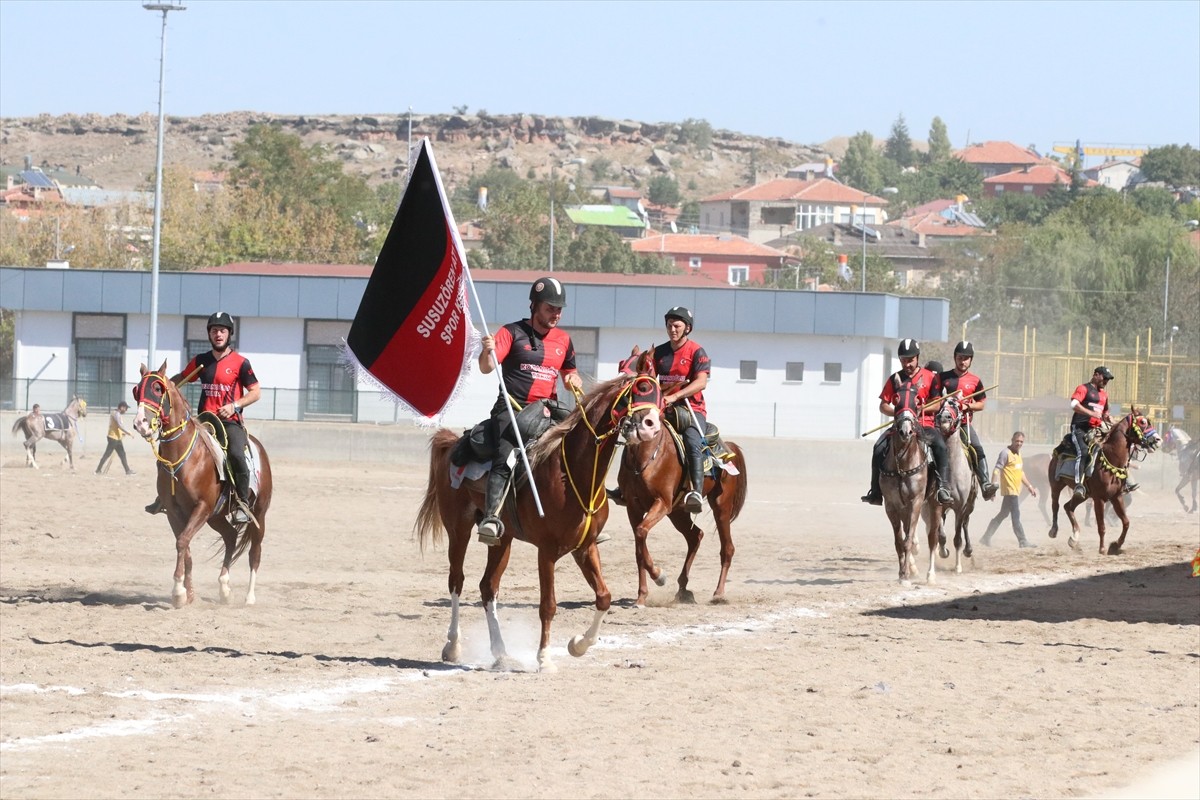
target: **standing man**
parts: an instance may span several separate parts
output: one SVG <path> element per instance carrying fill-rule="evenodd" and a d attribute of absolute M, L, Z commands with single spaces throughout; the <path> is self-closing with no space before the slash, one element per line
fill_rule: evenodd
<path fill-rule="evenodd" d="M 201 381 L 202 389 L 198 412 L 213 412 L 223 421 L 228 438 L 227 447 L 235 484 L 237 500 L 231 519 L 236 526 L 249 522 L 248 510 L 250 477 L 246 451 L 248 442 L 242 411 L 261 398 L 261 387 L 248 359 L 233 349 L 234 320 L 227 312 L 219 311 L 209 316 L 207 328 L 211 351 L 195 356 L 180 373 L 171 378 L 172 383 L 181 386 L 194 380 Z M 157 500 L 145 509 L 152 514 L 164 510 Z"/>
<path fill-rule="evenodd" d="M 936 375 L 919 365 L 920 345 L 916 340 L 906 338 L 899 343 L 897 353 L 902 368 L 888 378 L 880 395 L 879 412 L 885 416 L 894 417 L 904 408 L 914 410 L 920 423 L 922 439 L 929 444 L 933 453 L 938 486 L 936 494 L 937 502 L 945 506 L 953 502 L 948 487 L 948 456 L 944 438 L 934 430 L 933 415 L 924 407 L 931 396 Z M 873 505 L 883 505 L 883 499 L 879 481 L 891 431 L 887 430 L 879 437 L 873 449 L 870 491 L 860 500 Z"/>
<path fill-rule="evenodd" d="M 121 415 L 128 410 L 128 404 L 122 400 L 111 413 L 108 428 L 106 449 L 99 462 L 95 472 L 100 475 L 106 463 L 112 454 L 116 453 L 127 475 L 134 475 L 128 464 L 122 438 L 124 436 L 132 436 L 131 432 L 125 429 L 121 421 Z"/>
<path fill-rule="evenodd" d="M 690 514 L 699 514 L 703 508 L 703 446 L 707 423 L 707 414 L 703 391 L 707 385 L 711 370 L 710 360 L 703 347 L 690 338 L 694 321 L 692 312 L 684 306 L 674 306 L 663 315 L 668 341 L 654 349 L 654 361 L 663 393 L 662 400 L 664 408 L 676 408 L 672 421 L 678 421 L 677 429 L 683 439 L 686 453 L 688 474 L 692 489 L 685 494 L 684 507 Z"/>
<path fill-rule="evenodd" d="M 1110 421 L 1108 397 L 1105 388 L 1114 375 L 1104 366 L 1096 366 L 1090 381 L 1077 387 L 1072 395 L 1070 402 L 1073 413 L 1070 423 L 1071 429 L 1071 438 L 1076 454 L 1075 480 L 1076 484 L 1074 495 L 1082 500 L 1088 495 L 1084 481 L 1091 473 L 1092 466 L 1089 462 L 1087 438 L 1092 429 L 1100 427 L 1102 421 Z"/>
<path fill-rule="evenodd" d="M 969 444 L 974 451 L 976 473 L 984 500 L 993 500 L 998 486 L 990 480 L 986 457 L 977 434 L 971 423 L 975 412 L 984 410 L 986 398 L 981 379 L 969 370 L 973 360 L 974 352 L 972 342 L 964 340 L 957 343 L 954 350 L 955 369 L 939 373 L 935 387 L 934 395 L 950 396 L 957 393 L 960 397 L 964 424 L 969 435 Z"/>
<path fill-rule="evenodd" d="M 508 394 L 502 389 L 491 411 L 492 439 L 496 448 L 487 482 L 484 516 L 477 529 L 477 540 L 490 546 L 498 544 L 503 534 L 503 524 L 498 516 L 504 491 L 511 475 L 510 456 L 516 447 L 508 405 L 512 402 L 517 410 L 539 400 L 557 400 L 556 386 L 560 377 L 565 387 L 577 392 L 582 391 L 582 382 L 576 368 L 574 347 L 569 334 L 557 327 L 566 301 L 565 287 L 554 277 L 545 277 L 534 282 L 529 290 L 530 314 L 528 318 L 500 327 L 495 334 L 483 337 L 478 363 L 481 373 L 490 374 L 498 363 Z"/>
<path fill-rule="evenodd" d="M 1023 460 L 1020 452 L 1025 440 L 1024 432 L 1018 431 L 1013 434 L 1010 445 L 1002 452 L 996 463 L 993 473 L 993 477 L 999 474 L 1000 493 L 1002 498 L 1000 511 L 989 523 L 980 544 L 991 547 L 991 539 L 1005 517 L 1010 516 L 1012 527 L 1021 548 L 1032 548 L 1037 546 L 1026 539 L 1020 516 L 1019 506 L 1021 487 L 1025 486 L 1033 497 L 1037 498 L 1037 490 L 1026 478 L 1023 471 Z"/>

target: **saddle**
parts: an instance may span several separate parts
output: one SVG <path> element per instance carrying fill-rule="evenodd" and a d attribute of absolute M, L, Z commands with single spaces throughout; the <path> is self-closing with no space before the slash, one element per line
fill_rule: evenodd
<path fill-rule="evenodd" d="M 490 416 L 463 433 L 451 451 L 450 460 L 452 465 L 462 468 L 473 462 L 490 465 L 498 451 L 493 422 Z M 545 399 L 531 402 L 516 412 L 517 428 L 526 446 L 536 442 L 550 427 L 566 418 L 570 412 L 556 401 Z M 504 434 L 511 443 L 516 443 L 515 437 L 507 427 Z"/>
<path fill-rule="evenodd" d="M 70 430 L 71 424 L 71 419 L 65 413 L 51 413 L 47 414 L 43 414 L 45 432 L 58 431 L 66 431 Z"/>
<path fill-rule="evenodd" d="M 722 441 L 718 426 L 706 420 L 706 428 L 701 452 L 703 457 L 702 468 L 705 475 L 719 481 L 719 470 L 724 468 L 721 465 L 732 460 L 736 454 Z M 686 425 L 681 425 L 684 421 L 684 411 L 676 406 L 667 408 L 663 415 L 664 423 L 675 445 L 676 454 L 681 464 L 686 465 L 686 450 L 682 435 L 678 432 Z"/>
<path fill-rule="evenodd" d="M 229 439 L 224 421 L 212 411 L 202 411 L 197 416 L 197 421 L 218 448 L 212 453 L 216 456 L 218 477 L 225 489 L 233 493 L 235 480 L 233 462 L 228 453 Z M 252 499 L 257 494 L 256 465 L 257 459 L 255 449 L 247 440 L 247 468 L 250 474 L 250 491 Z"/>

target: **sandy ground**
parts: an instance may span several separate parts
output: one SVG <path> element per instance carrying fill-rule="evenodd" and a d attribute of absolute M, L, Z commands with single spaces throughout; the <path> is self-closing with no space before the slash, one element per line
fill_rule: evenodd
<path fill-rule="evenodd" d="M 1025 503 L 1027 531 L 1040 548 L 1020 551 L 1007 525 L 956 574 L 943 563 L 936 586 L 902 587 L 883 510 L 859 504 L 867 470 L 797 483 L 793 467 L 750 441 L 750 500 L 734 528 L 737 549 L 725 605 L 673 603 L 673 582 L 652 591 L 650 607 L 637 609 L 631 537 L 622 513 L 608 523 L 614 539 L 600 549 L 615 603 L 595 648 L 576 660 L 564 645 L 590 622 L 592 596 L 571 559 L 560 562 L 553 646 L 558 674 L 534 672 L 538 618 L 535 551 L 518 542 L 504 583 L 501 613 L 510 650 L 528 671 L 492 672 L 482 611 L 472 587 L 466 599 L 467 665 L 440 663 L 448 616 L 445 551 L 420 552 L 410 531 L 426 474 L 424 462 L 381 464 L 279 459 L 256 607 L 243 606 L 248 570 L 236 565 L 234 604 L 217 604 L 216 534 L 198 536 L 198 602 L 182 611 L 169 608 L 174 546 L 165 520 L 140 510 L 153 497 L 153 457 L 140 441 L 129 444 L 137 476 L 93 475 L 94 452 L 71 474 L 50 457 L 34 472 L 9 448 L 0 469 L 0 796 L 9 797 L 967 797 L 1200 796 L 1200 585 L 1187 564 L 1200 544 L 1200 524 L 1165 493 L 1151 487 L 1138 502 L 1124 555 L 1098 556 L 1094 530 L 1085 528 L 1079 553 L 1049 539 L 1032 500 Z M 664 524 L 650 538 L 657 560 L 674 576 L 684 554 L 682 538 Z M 715 533 L 702 544 L 691 586 L 704 601 L 716 585 Z M 471 545 L 468 588 L 480 574 L 484 548 Z M 985 504 L 974 524 L 977 538 L 998 504 Z"/>

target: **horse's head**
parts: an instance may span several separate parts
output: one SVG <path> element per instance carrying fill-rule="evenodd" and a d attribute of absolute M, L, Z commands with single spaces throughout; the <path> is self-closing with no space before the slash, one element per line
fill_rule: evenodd
<path fill-rule="evenodd" d="M 957 431 L 961 423 L 962 414 L 960 402 L 957 397 L 952 396 L 946 398 L 934 418 L 935 424 L 943 435 L 948 437 Z"/>
<path fill-rule="evenodd" d="M 623 374 L 633 374 L 633 378 L 618 397 L 613 407 L 614 424 L 618 424 L 621 438 L 627 442 L 651 441 L 661 432 L 662 394 L 653 357 L 653 348 L 643 351 L 635 345 L 630 356 L 619 364 L 619 371 Z"/>
<path fill-rule="evenodd" d="M 74 397 L 72 405 L 76 407 L 80 417 L 87 417 L 87 401 L 79 397 Z"/>
<path fill-rule="evenodd" d="M 1159 435 L 1152 423 L 1147 417 L 1137 412 L 1136 407 L 1131 407 L 1131 411 L 1127 418 L 1129 423 L 1126 432 L 1126 438 L 1130 446 L 1139 448 L 1148 452 L 1153 452 L 1161 442 Z"/>
<path fill-rule="evenodd" d="M 916 435 L 919 428 L 915 412 L 911 409 L 905 408 L 899 411 L 894 418 L 891 428 L 892 434 L 900 444 L 906 445 L 912 441 Z"/>
<path fill-rule="evenodd" d="M 164 428 L 170 428 L 172 421 L 172 406 L 179 413 L 184 413 L 185 405 L 177 390 L 166 376 L 166 362 L 157 370 L 151 371 L 144 364 L 140 365 L 140 379 L 133 389 L 133 396 L 138 409 L 132 424 L 135 430 L 148 441 L 162 436 Z"/>
<path fill-rule="evenodd" d="M 1177 426 L 1169 426 L 1162 436 L 1161 445 L 1164 453 L 1172 454 L 1186 447 L 1190 441 L 1190 438 L 1184 430 Z"/>

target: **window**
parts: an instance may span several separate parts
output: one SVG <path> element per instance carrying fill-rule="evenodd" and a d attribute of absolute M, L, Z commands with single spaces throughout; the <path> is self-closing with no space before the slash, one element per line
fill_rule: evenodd
<path fill-rule="evenodd" d="M 123 371 L 125 350 L 126 322 L 124 315 L 76 314 L 74 318 L 75 384 L 71 392 L 98 406 L 110 407 L 126 397 Z"/>
<path fill-rule="evenodd" d="M 996 195 L 1002 194 L 1004 191 L 1004 185 L 997 185 L 993 188 Z"/>
<path fill-rule="evenodd" d="M 842 375 L 842 367 L 841 363 L 827 362 L 824 365 L 824 382 L 829 383 L 840 383 Z"/>
<path fill-rule="evenodd" d="M 908 271 L 899 270 L 894 272 L 894 277 L 897 288 L 903 289 L 908 287 L 909 282 L 908 279 Z"/>
<path fill-rule="evenodd" d="M 798 383 L 803 381 L 804 367 L 804 362 L 787 362 L 785 366 L 785 381 Z"/>
<path fill-rule="evenodd" d="M 834 219 L 834 207 L 827 205 L 814 205 L 804 204 L 798 206 L 796 210 L 796 229 L 801 230 L 806 230 L 823 224 L 832 223 Z"/>
<path fill-rule="evenodd" d="M 745 283 L 749 280 L 749 267 L 744 265 L 736 266 L 732 265 L 728 267 L 728 281 L 731 285 L 736 286 Z"/>
<path fill-rule="evenodd" d="M 702 265 L 702 258 L 699 256 L 689 256 L 689 267 L 692 269 L 700 269 Z"/>
<path fill-rule="evenodd" d="M 740 363 L 740 380 L 749 381 L 755 381 L 757 377 L 757 361 L 743 360 Z"/>
<path fill-rule="evenodd" d="M 321 414 L 354 415 L 356 393 L 353 379 L 343 366 L 341 342 L 349 334 L 350 322 L 309 320 L 305 324 L 305 354 L 306 390 L 304 394 L 304 410 L 306 414 Z"/>
<path fill-rule="evenodd" d="M 1035 188 L 1031 185 L 1024 185 L 1023 188 L 1023 192 L 1028 193 L 1032 193 L 1034 189 Z"/>

